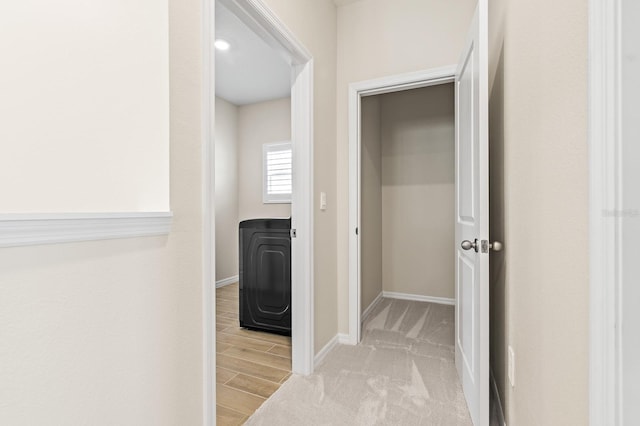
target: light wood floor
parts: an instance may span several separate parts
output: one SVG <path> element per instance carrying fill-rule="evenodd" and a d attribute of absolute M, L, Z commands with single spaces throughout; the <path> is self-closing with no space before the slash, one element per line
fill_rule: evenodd
<path fill-rule="evenodd" d="M 252 413 L 289 378 L 291 370 L 291 337 L 248 330 L 239 327 L 238 312 L 238 283 L 216 289 L 216 308 L 217 388 L 217 425 L 242 425 Z"/>

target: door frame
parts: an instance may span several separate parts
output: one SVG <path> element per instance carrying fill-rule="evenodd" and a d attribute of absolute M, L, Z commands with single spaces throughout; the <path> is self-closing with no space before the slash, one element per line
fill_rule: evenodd
<path fill-rule="evenodd" d="M 262 0 L 219 0 L 291 65 L 292 73 L 291 108 L 293 163 L 292 228 L 296 229 L 296 238 L 292 239 L 292 350 L 292 372 L 303 375 L 312 374 L 314 365 L 314 271 L 313 196 L 314 192 L 313 131 L 313 101 L 314 64 L 312 55 L 296 37 Z M 203 248 L 202 256 L 203 300 L 203 425 L 214 425 L 216 416 L 215 367 L 216 363 L 215 308 L 215 204 L 213 192 L 215 187 L 215 77 L 215 56 L 212 49 L 212 43 L 215 38 L 215 0 L 202 0 L 202 125 L 202 158 Z"/>
<path fill-rule="evenodd" d="M 589 417 L 591 426 L 620 425 L 622 412 L 622 356 L 620 323 L 622 314 L 621 300 L 622 282 L 622 236 L 620 212 L 622 211 L 623 163 L 620 156 L 623 146 L 620 116 L 621 86 L 620 77 L 620 53 L 621 37 L 619 24 L 621 0 L 589 0 L 589 57 L 588 61 L 589 83 L 589 208 L 590 321 L 589 332 Z"/>
<path fill-rule="evenodd" d="M 360 240 L 357 230 L 360 226 L 361 220 L 361 188 L 360 181 L 361 159 L 361 101 L 362 97 L 420 88 L 454 82 L 457 65 L 450 65 L 442 67 L 384 77 L 350 84 L 348 97 L 349 97 L 348 117 L 349 127 L 349 247 L 348 253 L 349 273 L 348 285 L 349 289 L 349 332 L 346 340 L 348 344 L 355 345 L 359 343 L 361 338 L 361 254 Z"/>

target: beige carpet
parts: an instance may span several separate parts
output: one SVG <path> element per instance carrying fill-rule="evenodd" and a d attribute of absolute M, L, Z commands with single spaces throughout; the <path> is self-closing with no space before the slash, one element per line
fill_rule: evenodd
<path fill-rule="evenodd" d="M 312 375 L 305 377 L 294 375 L 249 418 L 247 425 L 437 425 L 447 426 L 472 425 L 454 364 L 454 310 L 452 306 L 388 299 L 382 299 L 365 323 L 362 342 L 359 346 L 339 345 L 330 353 Z"/>

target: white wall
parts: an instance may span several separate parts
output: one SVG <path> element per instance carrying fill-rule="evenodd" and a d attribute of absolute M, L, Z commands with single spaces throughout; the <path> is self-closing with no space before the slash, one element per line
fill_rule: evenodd
<path fill-rule="evenodd" d="M 2 74 L 0 81 L 0 142 L 0 212 L 72 212 L 169 211 L 169 121 L 168 14 L 167 1 L 144 0 L 122 3 L 105 0 L 92 1 L 66 0 L 51 2 L 40 0 L 2 2 L 0 9 L 0 67 Z"/>
<path fill-rule="evenodd" d="M 215 202 L 216 207 L 215 218 L 215 251 L 216 255 L 215 270 L 215 280 L 217 281 L 238 275 L 239 244 L 238 239 L 238 150 L 238 107 L 216 96 L 215 103 Z"/>
<path fill-rule="evenodd" d="M 359 233 L 361 240 L 361 312 L 365 310 L 383 290 L 383 267 L 382 214 L 383 207 L 382 192 L 382 162 L 380 100 L 379 96 L 362 97 L 361 108 L 361 219 Z"/>
<path fill-rule="evenodd" d="M 201 118 L 201 2 L 197 0 L 170 0 L 168 12 L 170 22 L 171 154 L 170 169 L 171 207 L 175 215 L 171 234 L 166 237 L 141 238 L 1 249 L 0 256 L 0 425 L 61 424 L 202 425 L 202 240 L 201 165 L 202 161 Z M 129 32 L 132 16 L 138 32 L 145 36 L 148 23 L 157 12 L 155 3 L 57 3 L 51 6 L 44 2 L 37 3 L 46 12 L 41 15 L 30 1 L 35 19 L 46 27 L 59 20 L 68 26 L 71 45 L 100 31 L 111 33 L 112 27 L 102 28 L 100 23 L 122 23 L 122 31 Z M 89 112 L 122 106 L 119 100 L 88 97 L 87 101 L 69 110 L 81 117 L 90 116 Z M 10 42 L 27 50 L 33 46 L 20 30 L 3 24 L 0 31 L 10 33 Z M 75 76 L 77 63 L 61 54 L 57 66 L 61 74 L 68 66 L 70 75 Z M 44 204 L 49 198 L 42 196 L 38 209 L 54 210 L 60 203 Z M 47 170 L 35 171 L 33 178 L 44 182 L 51 177 Z M 105 61 L 88 56 L 86 67 L 96 67 Z M 3 137 L 0 141 L 3 150 L 17 142 Z M 49 39 L 36 32 L 38 42 L 50 48 Z M 87 142 L 83 135 L 75 135 L 71 141 L 78 145 Z M 50 92 L 44 92 L 43 98 L 51 103 Z M 96 43 L 108 43 L 111 38 L 106 36 Z M 84 156 L 76 152 L 75 160 L 82 162 Z M 72 26 L 68 19 L 71 15 L 77 17 Z M 27 25 L 25 17 L 15 21 Z M 121 146 L 117 151 L 121 156 L 125 151 Z M 10 100 L 21 102 L 12 95 Z"/>
<path fill-rule="evenodd" d="M 454 150 L 455 140 L 454 117 L 454 88 L 452 83 L 424 88 L 381 95 L 382 181 L 382 266 L 384 291 L 405 293 L 424 296 L 455 298 L 454 279 Z"/>
<path fill-rule="evenodd" d="M 238 217 L 240 221 L 253 218 L 286 217 L 291 216 L 291 203 L 263 203 L 263 143 L 291 141 L 291 97 L 256 103 L 238 107 L 238 166 L 239 176 L 238 180 L 239 196 Z"/>
<path fill-rule="evenodd" d="M 338 7 L 338 36 L 337 101 L 336 111 L 337 127 L 336 145 L 337 199 L 338 204 L 337 219 L 337 271 L 339 330 L 343 333 L 348 333 L 348 130 L 348 85 L 351 83 L 389 75 L 455 64 L 458 60 L 475 6 L 476 0 L 455 0 L 449 1 L 427 0 L 365 0 Z"/>

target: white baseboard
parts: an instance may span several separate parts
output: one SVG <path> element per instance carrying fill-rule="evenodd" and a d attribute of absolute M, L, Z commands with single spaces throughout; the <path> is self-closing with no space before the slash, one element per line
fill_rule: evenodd
<path fill-rule="evenodd" d="M 497 409 L 498 419 L 496 419 L 499 425 L 507 426 L 504 418 L 504 414 L 500 397 L 494 375 L 492 370 L 490 368 L 490 389 L 494 399 L 494 403 L 497 404 Z"/>
<path fill-rule="evenodd" d="M 366 309 L 362 312 L 361 317 L 361 323 L 365 323 L 364 322 L 370 314 L 375 306 L 380 302 L 383 297 L 383 292 L 380 292 L 378 295 Z"/>
<path fill-rule="evenodd" d="M 238 282 L 240 276 L 236 275 L 220 280 L 216 281 L 215 286 L 217 288 L 223 287 L 234 283 Z"/>
<path fill-rule="evenodd" d="M 24 214 L 0 214 L 0 247 L 8 247 L 64 243 L 86 241 L 167 235 L 170 231 L 172 219 L 172 212 L 133 212 L 71 213 Z"/>
<path fill-rule="evenodd" d="M 455 299 L 451 298 L 435 297 L 404 293 L 383 291 L 382 296 L 388 298 L 407 300 L 416 301 L 426 302 L 449 305 L 455 305 Z"/>
<path fill-rule="evenodd" d="M 314 360 L 314 367 L 318 367 L 322 362 L 328 354 L 336 345 L 341 344 L 348 344 L 348 335 L 346 334 L 338 333 L 315 355 Z"/>

